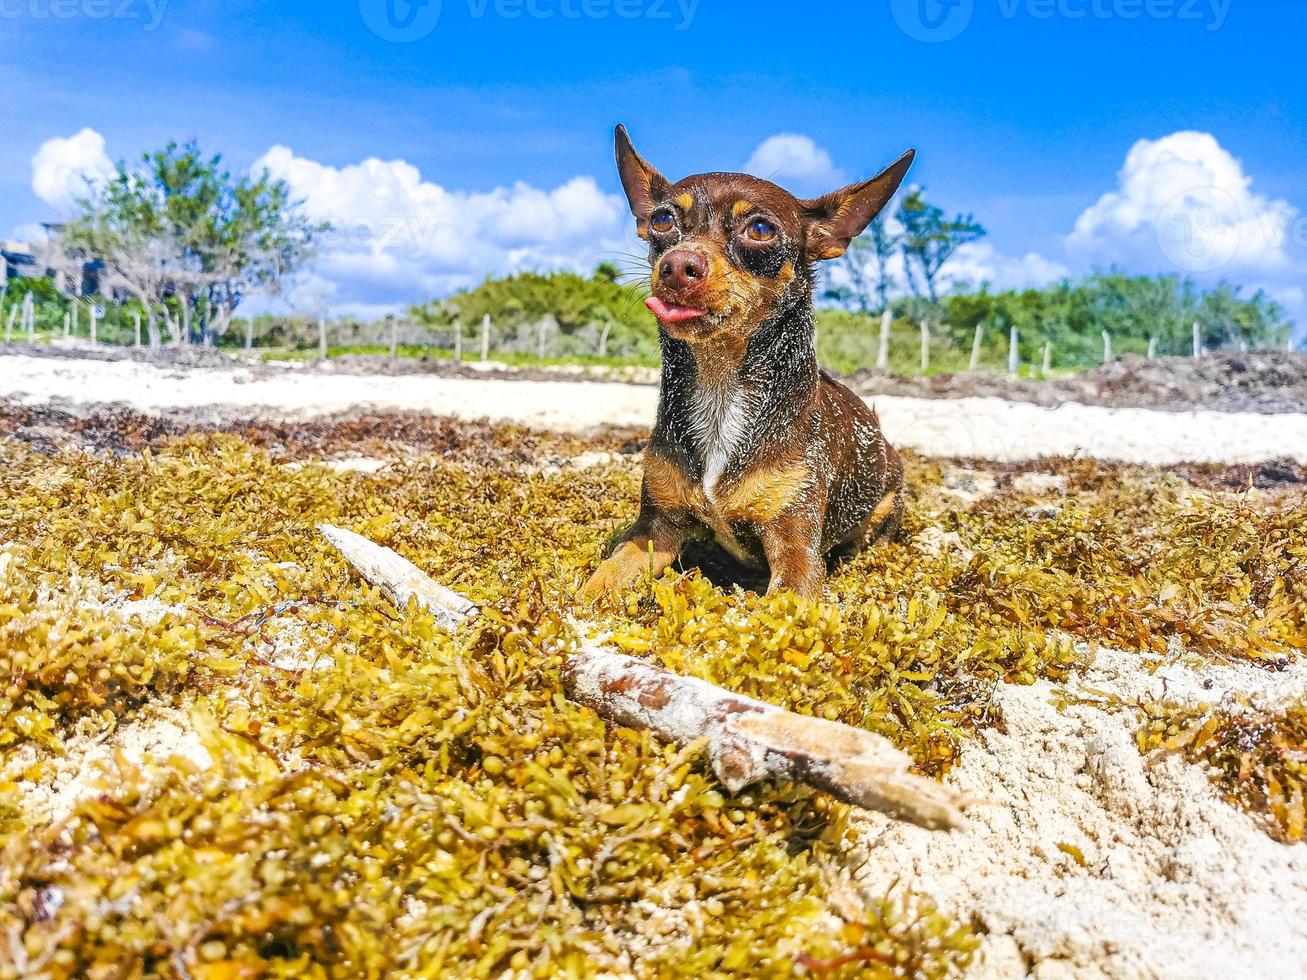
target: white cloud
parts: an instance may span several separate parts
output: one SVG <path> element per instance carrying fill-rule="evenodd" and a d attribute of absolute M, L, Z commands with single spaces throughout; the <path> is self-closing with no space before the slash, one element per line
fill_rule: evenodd
<path fill-rule="evenodd" d="M 286 146 L 275 146 L 253 166 L 287 182 L 313 219 L 332 223 L 314 265 L 316 277 L 336 285 L 333 312 L 370 311 L 419 301 L 477 283 L 487 275 L 531 268 L 557 268 L 588 272 L 598 263 L 629 247 L 627 206 L 621 197 L 604 193 L 592 177 L 577 177 L 551 190 L 520 183 L 483 192 L 454 191 L 423 179 L 418 169 L 405 161 L 370 159 L 338 168 L 298 156 Z"/>
<path fill-rule="evenodd" d="M 325 279 L 311 270 L 302 270 L 282 284 L 281 298 L 286 306 L 293 312 L 302 316 L 315 317 L 325 316 L 330 313 L 334 299 L 339 289 L 336 284 Z"/>
<path fill-rule="evenodd" d="M 37 197 L 65 214 L 71 212 L 77 201 L 113 173 L 113 165 L 105 151 L 105 139 L 101 134 L 90 128 L 85 128 L 73 136 L 65 138 L 53 138 L 42 144 L 32 160 L 32 188 Z"/>
<path fill-rule="evenodd" d="M 966 286 L 977 289 L 982 283 L 987 283 L 997 291 L 1041 286 L 1069 275 L 1068 267 L 1032 251 L 1020 257 L 1004 255 L 987 242 L 981 241 L 968 243 L 959 247 L 943 270 L 950 287 Z"/>
<path fill-rule="evenodd" d="M 1065 243 L 1070 253 L 1101 264 L 1118 263 L 1137 272 L 1165 271 L 1203 275 L 1230 272 L 1270 275 L 1288 270 L 1293 262 L 1286 250 L 1287 234 L 1298 212 L 1290 204 L 1255 193 L 1241 163 L 1209 133 L 1182 131 L 1154 140 L 1142 139 L 1132 147 L 1118 176 L 1118 185 L 1081 214 Z"/>
<path fill-rule="evenodd" d="M 30 222 L 16 226 L 13 230 L 10 241 L 28 247 L 38 246 L 46 242 L 48 238 L 47 230 L 41 223 Z"/>
<path fill-rule="evenodd" d="M 779 183 L 794 182 L 800 193 L 820 193 L 835 189 L 845 181 L 842 172 L 835 167 L 827 151 L 820 147 L 809 136 L 793 133 L 782 133 L 768 137 L 756 148 L 745 166 L 745 171 L 756 176 Z"/>

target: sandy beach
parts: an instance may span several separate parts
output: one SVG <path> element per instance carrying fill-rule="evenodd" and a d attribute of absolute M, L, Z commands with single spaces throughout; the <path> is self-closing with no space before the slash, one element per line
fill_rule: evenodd
<path fill-rule="evenodd" d="M 109 361 L 0 355 L 0 395 L 27 405 L 76 406 L 118 404 L 146 413 L 176 414 L 195 421 L 238 416 L 297 419 L 347 412 L 404 411 L 515 423 L 562 431 L 585 431 L 602 425 L 649 426 L 656 408 L 657 390 L 653 386 L 598 382 L 487 380 L 410 375 L 344 374 L 318 372 L 295 366 L 177 368 L 130 360 Z M 1307 414 L 1264 414 L 1222 412 L 1172 412 L 1068 403 L 1056 408 L 992 398 L 931 399 L 884 395 L 871 398 L 891 443 L 926 455 L 1008 461 L 1054 456 L 1077 456 L 1154 465 L 1194 462 L 1239 464 L 1287 457 L 1307 464 Z"/>

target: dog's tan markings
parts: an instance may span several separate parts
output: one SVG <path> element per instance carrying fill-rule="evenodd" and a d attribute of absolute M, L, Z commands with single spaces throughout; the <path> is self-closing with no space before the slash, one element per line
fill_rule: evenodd
<path fill-rule="evenodd" d="M 673 199 L 673 203 L 683 212 L 687 212 L 692 209 L 694 202 L 693 194 L 687 191 L 678 195 Z"/>
<path fill-rule="evenodd" d="M 732 207 L 732 216 L 737 219 L 754 209 L 754 204 L 746 200 L 738 200 Z"/>
<path fill-rule="evenodd" d="M 642 574 L 659 575 L 675 561 L 680 544 L 654 537 L 631 540 L 620 545 L 616 552 L 601 565 L 584 585 L 581 591 L 582 598 L 591 599 L 626 588 L 639 579 Z"/>
<path fill-rule="evenodd" d="M 893 513 L 897 502 L 897 491 L 892 491 L 885 495 L 873 510 L 867 519 L 866 527 L 873 528 Z"/>
<path fill-rule="evenodd" d="M 645 458 L 644 469 L 645 487 L 654 503 L 665 512 L 671 513 L 700 510 L 705 502 L 701 488 L 694 485 L 679 466 L 662 457 L 651 454 Z"/>
<path fill-rule="evenodd" d="M 801 463 L 777 468 L 759 468 L 745 475 L 736 487 L 731 490 L 722 505 L 723 512 L 733 520 L 742 520 L 763 524 L 773 521 L 789 507 L 810 483 L 811 473 L 805 464 Z"/>

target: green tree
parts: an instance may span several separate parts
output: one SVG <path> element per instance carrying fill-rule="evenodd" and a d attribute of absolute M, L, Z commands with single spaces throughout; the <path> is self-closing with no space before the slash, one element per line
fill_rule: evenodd
<path fill-rule="evenodd" d="M 497 345 L 510 347 L 519 342 L 527 350 L 532 327 L 548 316 L 557 322 L 562 341 L 576 353 L 593 353 L 606 326 L 609 330 L 607 352 L 613 356 L 645 361 L 656 358 L 658 349 L 654 321 L 642 305 L 639 287 L 617 281 L 613 266 L 601 264 L 590 278 L 571 272 L 523 272 L 504 277 L 490 277 L 477 287 L 414 308 L 413 313 L 422 322 L 438 328 L 450 327 L 456 319 L 470 326 L 479 324 L 485 315 L 492 317 Z"/>
<path fill-rule="evenodd" d="M 941 270 L 960 246 L 983 237 L 987 231 L 969 214 L 948 219 L 942 209 L 926 201 L 924 188 L 914 188 L 903 198 L 896 215 L 903 228 L 900 245 L 904 258 L 906 275 L 913 295 L 926 297 L 933 303 L 939 302 L 939 282 Z"/>
<path fill-rule="evenodd" d="M 80 215 L 62 233 L 63 246 L 75 259 L 98 258 L 105 264 L 107 285 L 128 291 L 145 309 L 151 345 L 159 344 L 158 313 L 174 306 L 179 317 L 177 340 L 191 340 L 193 320 L 200 321 L 200 335 L 210 344 L 228 328 L 239 305 L 253 289 L 276 290 L 281 280 L 311 256 L 314 239 L 328 227 L 310 222 L 284 182 L 272 179 L 266 171 L 256 176 L 234 176 L 222 166 L 222 155 L 205 156 L 194 142 L 182 145 L 172 142 L 160 150 L 145 154 L 136 167 L 120 161 L 107 185 L 80 202 Z"/>
<path fill-rule="evenodd" d="M 889 270 L 889 263 L 902 241 L 902 232 L 888 227 L 886 215 L 882 214 L 873 220 L 864 234 L 853 240 L 844 255 L 834 265 L 842 273 L 843 283 L 830 285 L 823 293 L 825 298 L 865 313 L 880 312 L 888 307 L 890 294 L 897 286 L 895 279 Z"/>

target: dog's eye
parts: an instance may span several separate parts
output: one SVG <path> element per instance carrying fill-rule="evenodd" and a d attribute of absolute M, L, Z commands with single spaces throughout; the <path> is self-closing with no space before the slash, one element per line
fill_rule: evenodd
<path fill-rule="evenodd" d="M 764 242 L 774 239 L 777 234 L 777 229 L 769 220 L 759 218 L 749 223 L 745 230 L 747 237 L 753 241 Z"/>
<path fill-rule="evenodd" d="M 671 211 L 667 209 L 659 209 L 650 216 L 650 226 L 653 231 L 657 233 L 664 234 L 673 230 L 675 226 L 675 217 Z"/>

